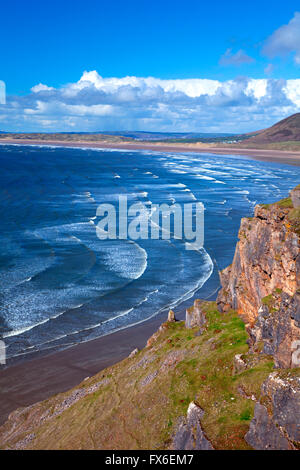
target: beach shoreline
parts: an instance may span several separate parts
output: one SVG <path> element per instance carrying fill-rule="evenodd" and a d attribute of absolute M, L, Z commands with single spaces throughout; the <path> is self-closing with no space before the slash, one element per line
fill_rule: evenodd
<path fill-rule="evenodd" d="M 148 150 L 160 152 L 176 152 L 181 153 L 185 152 L 200 153 L 209 153 L 215 155 L 226 155 L 247 156 L 257 160 L 288 164 L 293 165 L 300 166 L 300 152 L 283 151 L 279 150 L 236 148 L 205 146 L 205 144 L 178 144 L 148 143 L 130 142 L 126 143 L 120 142 L 121 143 L 93 142 L 83 142 L 77 141 L 73 142 L 45 140 L 17 139 L 0 139 L 0 144 L 13 145 L 51 146 L 60 147 L 100 149 L 133 150 Z"/>

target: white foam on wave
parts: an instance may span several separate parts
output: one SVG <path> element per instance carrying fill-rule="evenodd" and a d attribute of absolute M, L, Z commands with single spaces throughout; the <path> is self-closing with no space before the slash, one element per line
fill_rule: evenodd
<path fill-rule="evenodd" d="M 31 330 L 50 321 L 59 317 L 65 313 L 67 311 L 65 310 L 61 312 L 43 320 L 34 324 L 29 325 L 19 329 L 13 330 L 3 334 L 3 338 L 15 336 L 19 335 L 23 333 Z"/>
<path fill-rule="evenodd" d="M 20 284 L 27 282 L 29 282 L 32 278 L 32 276 L 29 277 L 20 282 Z"/>
<path fill-rule="evenodd" d="M 223 205 L 228 201 L 225 199 L 222 201 L 214 201 L 215 204 L 219 204 Z"/>
<path fill-rule="evenodd" d="M 195 174 L 195 177 L 201 179 L 215 181 L 215 178 L 204 175 L 199 174 Z"/>

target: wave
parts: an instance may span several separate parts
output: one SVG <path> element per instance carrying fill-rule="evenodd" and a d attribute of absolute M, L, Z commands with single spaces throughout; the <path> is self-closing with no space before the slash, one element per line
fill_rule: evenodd
<path fill-rule="evenodd" d="M 6 333 L 2 334 L 2 337 L 5 338 L 10 337 L 17 336 L 21 334 L 31 330 L 52 320 L 57 318 L 65 313 L 67 311 L 64 311 L 59 313 L 34 324 L 26 326 L 25 326 L 22 328 L 14 330 L 12 330 Z"/>

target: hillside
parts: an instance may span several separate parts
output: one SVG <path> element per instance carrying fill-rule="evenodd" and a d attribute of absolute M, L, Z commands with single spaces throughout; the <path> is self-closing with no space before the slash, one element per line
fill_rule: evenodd
<path fill-rule="evenodd" d="M 254 360 L 248 357 L 247 335 L 244 324 L 234 311 L 223 317 L 216 308 L 215 303 L 205 303 L 202 308 L 207 320 L 205 327 L 185 328 L 184 322 L 166 322 L 148 342 L 147 347 L 119 363 L 86 380 L 69 392 L 61 394 L 34 406 L 12 413 L 9 420 L 0 430 L 0 448 L 57 449 L 165 449 L 172 447 L 172 439 L 191 402 L 195 401 L 205 411 L 202 422 L 207 438 L 215 448 L 245 449 L 249 448 L 243 437 L 247 431 L 254 411 L 254 402 L 248 396 L 259 397 L 261 385 L 272 370 L 273 363 L 269 355 L 256 356 Z M 241 354 L 254 364 L 248 370 L 233 375 L 235 354 Z"/>
<path fill-rule="evenodd" d="M 300 141 L 300 112 L 282 120 L 271 127 L 262 131 L 258 134 L 252 137 L 245 142 L 248 142 L 262 144 L 266 144 L 279 142 L 283 142 Z"/>

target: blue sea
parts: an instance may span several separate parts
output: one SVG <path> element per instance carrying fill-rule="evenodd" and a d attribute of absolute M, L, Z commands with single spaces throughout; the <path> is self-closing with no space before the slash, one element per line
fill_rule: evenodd
<path fill-rule="evenodd" d="M 255 204 L 272 202 L 287 196 L 290 189 L 300 182 L 300 167 L 257 161 L 244 157 L 188 153 L 166 153 L 147 151 L 110 150 L 8 145 L 0 145 L 0 226 L 0 333 L 6 344 L 8 358 L 31 358 L 38 352 L 48 353 L 99 337 L 145 320 L 169 308 L 182 309 L 193 296 L 214 299 L 219 286 L 218 271 L 232 262 L 241 217 L 252 216 Z M 205 237 L 204 248 L 198 251 L 186 250 L 182 240 L 99 240 L 96 233 L 98 205 L 105 203 L 116 204 L 120 195 L 127 195 L 129 203 L 142 201 L 146 206 L 150 204 L 202 202 L 205 208 Z"/>

